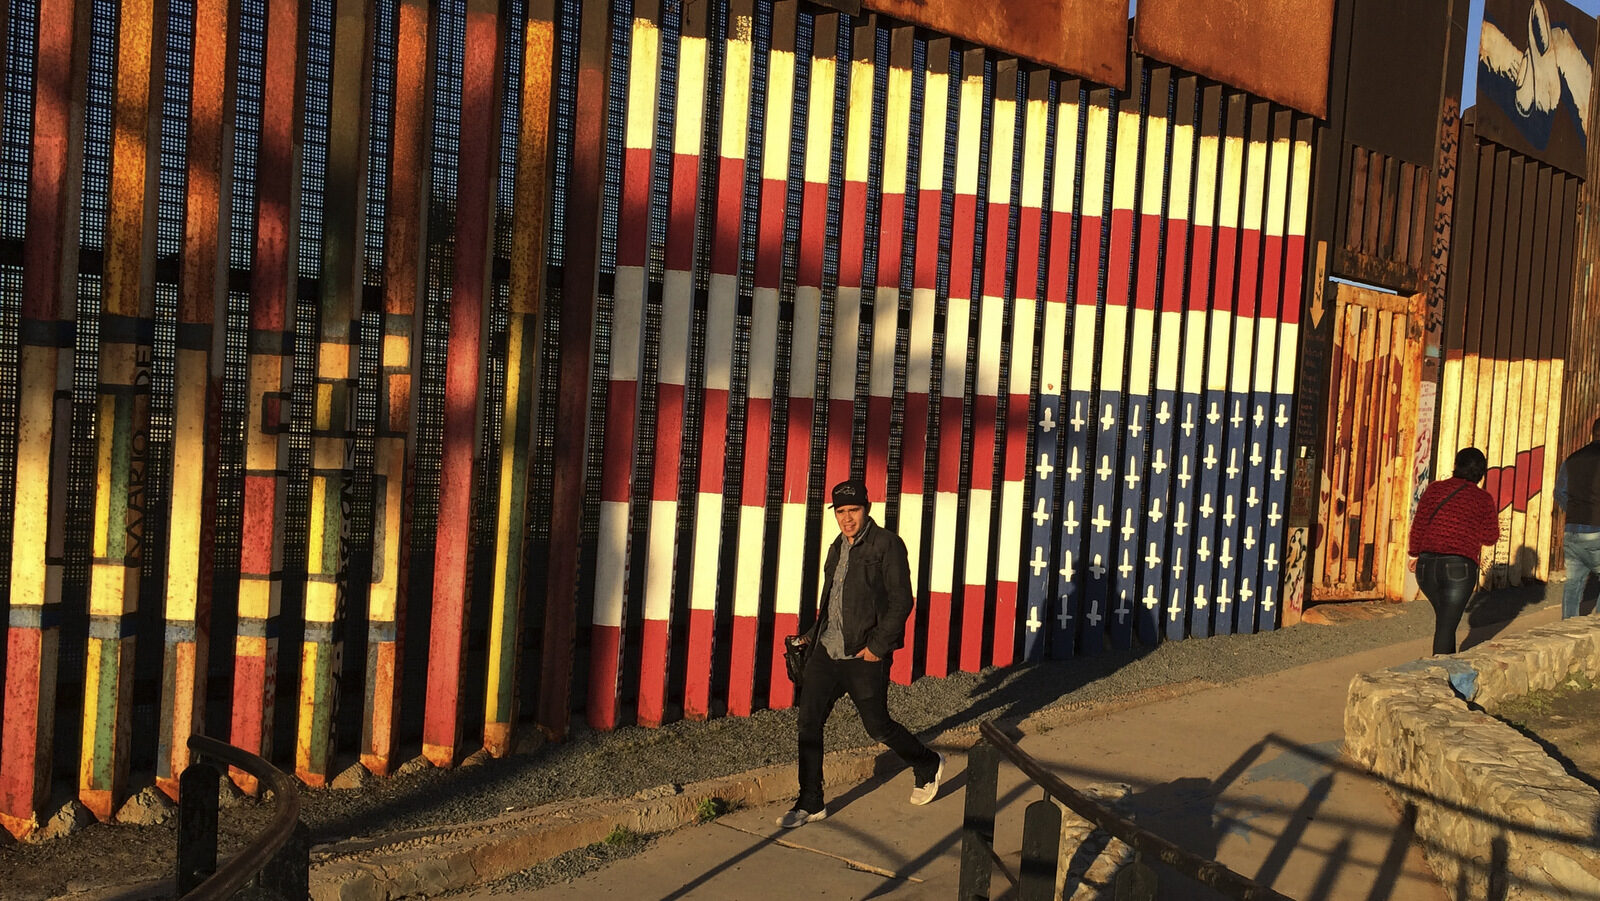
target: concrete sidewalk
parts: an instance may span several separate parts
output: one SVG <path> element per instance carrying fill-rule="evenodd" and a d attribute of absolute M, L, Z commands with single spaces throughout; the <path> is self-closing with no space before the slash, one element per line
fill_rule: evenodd
<path fill-rule="evenodd" d="M 1214 858 L 1294 899 L 1444 901 L 1443 892 L 1381 786 L 1372 778 L 1331 767 L 1325 759 L 1340 753 L 1346 687 L 1353 676 L 1426 656 L 1429 642 L 1422 638 L 1228 684 L 1188 683 L 1107 710 L 1043 711 L 1020 724 L 1020 747 L 1078 789 L 1097 782 L 1124 782 L 1133 788 L 1129 800 L 1138 823 L 1204 857 Z M 920 809 L 906 804 L 912 777 L 907 770 L 850 785 L 829 785 L 828 819 L 789 831 L 774 825 L 788 802 L 738 810 L 706 825 L 684 828 L 658 838 L 646 850 L 573 882 L 495 899 L 620 899 L 953 898 L 957 887 L 968 737 L 933 742 L 950 756 L 945 786 L 936 802 Z M 995 847 L 1014 874 L 1024 806 L 1043 796 L 1009 763 L 1001 761 Z M 1558 608 L 1527 610 L 1505 629 L 1512 632 L 1558 620 Z M 1203 888 L 1166 877 L 1161 897 L 1208 898 Z M 1011 897 L 1008 878 L 996 870 L 990 897 Z M 488 889 L 461 897 L 488 899 Z"/>

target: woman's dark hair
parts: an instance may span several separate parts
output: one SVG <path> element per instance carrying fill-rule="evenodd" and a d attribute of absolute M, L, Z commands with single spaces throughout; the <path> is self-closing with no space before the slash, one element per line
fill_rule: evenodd
<path fill-rule="evenodd" d="M 1464 479 L 1470 482 L 1477 483 L 1483 479 L 1487 471 L 1487 460 L 1485 454 L 1480 450 L 1474 447 L 1469 447 L 1459 450 L 1455 458 L 1453 477 Z"/>

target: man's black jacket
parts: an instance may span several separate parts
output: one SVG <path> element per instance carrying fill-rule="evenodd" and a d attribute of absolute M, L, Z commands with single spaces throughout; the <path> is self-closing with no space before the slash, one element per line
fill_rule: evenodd
<path fill-rule="evenodd" d="M 894 651 L 903 645 L 906 621 L 913 607 L 913 599 L 907 551 L 900 537 L 868 520 L 858 541 L 850 550 L 843 591 L 843 616 L 841 624 L 846 656 L 855 656 L 865 646 L 876 656 L 887 660 Z M 831 545 L 825 561 L 818 618 L 807 636 L 812 642 L 818 640 L 827 617 L 834 614 L 829 609 L 834 575 L 844 537 L 841 533 Z"/>

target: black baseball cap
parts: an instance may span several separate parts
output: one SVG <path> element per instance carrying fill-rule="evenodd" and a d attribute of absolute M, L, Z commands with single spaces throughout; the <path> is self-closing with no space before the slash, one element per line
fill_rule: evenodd
<path fill-rule="evenodd" d="M 843 506 L 870 506 L 870 502 L 865 484 L 859 480 L 850 479 L 838 483 L 832 490 L 832 501 L 831 506 L 835 508 Z"/>

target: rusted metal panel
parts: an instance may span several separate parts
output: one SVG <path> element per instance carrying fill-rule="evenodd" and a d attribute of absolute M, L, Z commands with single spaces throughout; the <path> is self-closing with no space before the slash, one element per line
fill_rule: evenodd
<path fill-rule="evenodd" d="M 865 0 L 865 8 L 1052 67 L 1117 89 L 1127 88 L 1127 4 L 1121 0 L 1049 0 L 1031 3 L 971 3 L 960 0 Z"/>
<path fill-rule="evenodd" d="M 1134 30 L 1135 52 L 1196 72 L 1319 117 L 1326 116 L 1335 3 L 1331 0 L 1146 0 L 1138 6 Z"/>
<path fill-rule="evenodd" d="M 1590 129 L 1590 88 L 1596 41 L 1596 20 L 1563 0 L 1485 0 L 1480 34 L 1477 81 L 1478 129 L 1482 137 L 1579 176 L 1586 172 L 1585 155 Z"/>
<path fill-rule="evenodd" d="M 1451 0 L 1410 0 L 1401 4 L 1386 0 L 1355 0 L 1349 50 L 1350 66 L 1345 105 L 1346 141 L 1373 149 L 1388 157 L 1423 167 L 1431 167 L 1437 138 L 1436 120 L 1445 70 L 1444 60 L 1449 34 Z"/>

